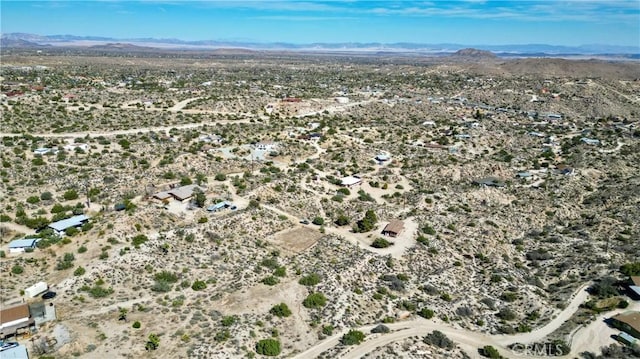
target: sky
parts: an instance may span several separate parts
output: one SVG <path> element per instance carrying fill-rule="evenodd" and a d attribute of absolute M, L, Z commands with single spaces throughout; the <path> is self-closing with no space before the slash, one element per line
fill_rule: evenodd
<path fill-rule="evenodd" d="M 124 39 L 153 37 L 186 40 L 221 40 L 267 42 L 284 42 L 302 44 L 318 42 L 328 43 L 361 42 L 391 43 L 404 42 L 432 44 L 451 43 L 466 45 L 544 44 L 574 46 L 586 44 L 602 44 L 640 47 L 640 0 L 568 0 L 506 1 L 488 0 L 428 1 L 362 1 L 358 0 L 330 1 L 191 1 L 169 0 L 122 1 L 112 0 L 77 1 L 35 1 L 1 0 L 0 5 L 0 31 L 4 33 L 19 32 L 47 35 L 103 36 Z"/>

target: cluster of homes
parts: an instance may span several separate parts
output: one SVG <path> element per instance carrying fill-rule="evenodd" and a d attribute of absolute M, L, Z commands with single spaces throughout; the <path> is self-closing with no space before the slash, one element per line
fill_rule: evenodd
<path fill-rule="evenodd" d="M 47 228 L 52 229 L 54 233 L 59 236 L 64 236 L 67 230 L 71 228 L 79 228 L 88 222 L 90 218 L 86 215 L 77 215 L 66 219 L 54 222 L 48 225 Z M 25 238 L 14 240 L 9 243 L 9 253 L 20 253 L 35 249 L 40 238 L 38 237 L 25 237 Z"/>

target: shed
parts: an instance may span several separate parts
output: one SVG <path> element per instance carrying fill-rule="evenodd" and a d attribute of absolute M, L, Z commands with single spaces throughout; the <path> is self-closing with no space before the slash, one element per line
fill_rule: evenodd
<path fill-rule="evenodd" d="M 404 224 L 403 221 L 399 220 L 393 220 L 387 224 L 382 231 L 382 234 L 388 236 L 392 237 L 396 237 L 401 233 L 404 228 Z"/>
<path fill-rule="evenodd" d="M 25 289 L 25 295 L 29 298 L 33 298 L 43 293 L 48 290 L 48 286 L 46 282 L 39 282 Z"/>
<path fill-rule="evenodd" d="M 222 202 L 216 203 L 208 207 L 207 206 L 207 211 L 211 211 L 210 212 L 214 211 L 218 211 L 222 209 L 227 208 L 231 206 L 231 203 L 227 202 L 228 201 L 224 201 Z"/>
<path fill-rule="evenodd" d="M 362 179 L 358 177 L 352 176 L 348 176 L 341 179 L 341 185 L 347 187 L 351 187 L 360 184 L 362 181 Z"/>
<path fill-rule="evenodd" d="M 25 238 L 21 239 L 15 240 L 9 243 L 9 252 L 12 253 L 21 253 L 30 248 L 32 249 L 36 247 L 37 241 L 40 239 L 36 238 Z"/>
<path fill-rule="evenodd" d="M 49 224 L 48 228 L 49 227 L 55 230 L 57 234 L 62 235 L 66 229 L 74 227 L 78 227 L 82 225 L 87 222 L 90 218 L 85 215 L 77 215 L 66 219 Z"/>
<path fill-rule="evenodd" d="M 627 345 L 634 346 L 638 340 L 632 336 L 624 332 L 620 332 L 617 336 L 619 341 Z"/>

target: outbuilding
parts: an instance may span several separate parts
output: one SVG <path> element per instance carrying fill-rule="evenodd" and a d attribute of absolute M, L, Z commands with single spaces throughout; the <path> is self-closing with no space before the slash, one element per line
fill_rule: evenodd
<path fill-rule="evenodd" d="M 402 232 L 404 228 L 404 224 L 403 221 L 399 220 L 393 220 L 387 224 L 384 228 L 381 233 L 384 235 L 392 237 L 396 237 Z"/>
<path fill-rule="evenodd" d="M 21 239 L 15 240 L 9 243 L 9 252 L 12 253 L 20 253 L 24 252 L 29 249 L 33 249 L 36 247 L 37 241 L 40 239 L 36 238 L 25 238 Z"/>
<path fill-rule="evenodd" d="M 348 176 L 341 179 L 341 185 L 347 187 L 352 187 L 361 184 L 362 180 L 361 178 L 354 176 Z"/>

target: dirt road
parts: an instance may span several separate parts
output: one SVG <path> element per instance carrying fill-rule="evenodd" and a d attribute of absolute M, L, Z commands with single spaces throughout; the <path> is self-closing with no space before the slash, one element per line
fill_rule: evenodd
<path fill-rule="evenodd" d="M 557 329 L 576 312 L 580 304 L 584 302 L 588 296 L 586 289 L 591 283 L 587 283 L 580 287 L 574 294 L 570 303 L 552 320 L 544 326 L 528 333 L 512 335 L 489 335 L 453 327 L 448 323 L 443 322 L 438 319 L 430 320 L 419 318 L 410 321 L 393 323 L 387 325 L 393 332 L 388 334 L 373 336 L 362 344 L 351 349 L 343 358 L 360 358 L 379 347 L 410 337 L 424 335 L 435 330 L 441 331 L 456 343 L 471 356 L 478 356 L 477 349 L 487 345 L 491 345 L 498 349 L 503 356 L 509 358 L 530 358 L 523 353 L 515 353 L 508 349 L 507 345 L 514 343 L 530 343 L 542 340 Z M 329 338 L 319 343 L 315 346 L 293 357 L 294 359 L 315 358 L 325 351 L 339 344 L 340 339 L 345 331 Z M 585 331 L 584 334 L 577 333 L 574 337 L 574 343 L 581 343 L 588 339 L 591 331 Z M 367 334 L 376 325 L 369 325 L 357 329 Z M 576 344 L 572 348 L 579 348 Z"/>

